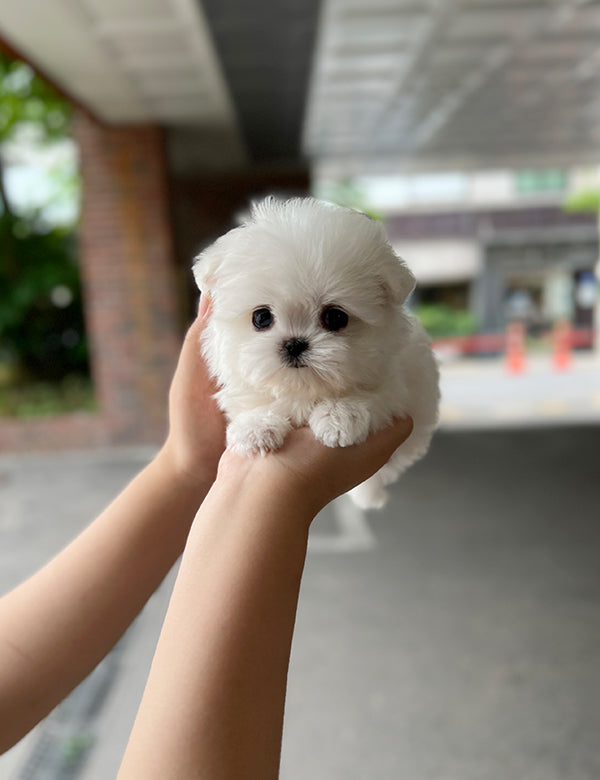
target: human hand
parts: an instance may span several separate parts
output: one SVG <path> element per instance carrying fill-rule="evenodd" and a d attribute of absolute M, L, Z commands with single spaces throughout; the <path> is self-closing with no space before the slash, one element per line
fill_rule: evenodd
<path fill-rule="evenodd" d="M 217 388 L 210 376 L 200 351 L 200 338 L 210 313 L 210 302 L 207 296 L 202 296 L 197 317 L 187 332 L 169 393 L 169 433 L 160 455 L 167 458 L 177 474 L 194 483 L 211 484 L 216 475 L 218 463 L 225 447 L 225 419 L 213 397 Z"/>
<path fill-rule="evenodd" d="M 390 426 L 371 434 L 364 442 L 346 447 L 330 447 L 319 442 L 308 427 L 294 430 L 288 435 L 282 448 L 261 457 L 248 458 L 227 450 L 221 460 L 218 471 L 226 478 L 248 478 L 254 482 L 262 483 L 272 491 L 279 491 L 291 500 L 303 502 L 313 516 L 331 501 L 367 479 L 386 463 L 393 453 L 410 435 L 413 425 L 411 418 L 395 419 Z"/>

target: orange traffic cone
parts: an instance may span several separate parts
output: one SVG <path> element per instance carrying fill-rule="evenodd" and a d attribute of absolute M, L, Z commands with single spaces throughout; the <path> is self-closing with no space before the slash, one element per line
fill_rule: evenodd
<path fill-rule="evenodd" d="M 553 366 L 556 371 L 567 371 L 571 366 L 572 361 L 571 348 L 572 344 L 571 331 L 571 325 L 569 320 L 564 319 L 556 322 L 554 326 L 553 337 Z"/>
<path fill-rule="evenodd" d="M 526 369 L 525 351 L 525 329 L 523 323 L 519 322 L 511 322 L 507 325 L 506 334 L 506 355 L 505 364 L 507 372 L 511 374 L 520 374 Z"/>

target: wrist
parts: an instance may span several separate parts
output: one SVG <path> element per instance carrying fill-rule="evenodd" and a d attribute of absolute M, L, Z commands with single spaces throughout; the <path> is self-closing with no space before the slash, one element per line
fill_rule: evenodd
<path fill-rule="evenodd" d="M 249 457 L 236 454 L 230 450 L 226 450 L 220 461 L 216 480 L 214 486 L 215 490 L 234 501 L 257 504 L 277 513 L 282 512 L 296 516 L 300 522 L 308 527 L 316 515 L 328 501 L 320 501 L 318 493 L 286 462 L 282 462 L 276 454 L 262 456 L 258 455 Z"/>
<path fill-rule="evenodd" d="M 154 458 L 154 462 L 179 494 L 188 494 L 199 499 L 198 504 L 203 500 L 214 480 L 214 475 L 207 476 L 202 470 L 195 471 L 179 457 L 168 439 Z"/>

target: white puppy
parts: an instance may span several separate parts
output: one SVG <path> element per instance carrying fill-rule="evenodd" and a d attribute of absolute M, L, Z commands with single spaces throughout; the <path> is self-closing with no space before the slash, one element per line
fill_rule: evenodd
<path fill-rule="evenodd" d="M 437 366 L 425 332 L 402 305 L 414 287 L 414 277 L 387 242 L 383 225 L 360 213 L 308 198 L 283 201 L 270 198 L 253 206 L 249 219 L 217 240 L 197 257 L 193 271 L 200 290 L 212 298 L 212 313 L 204 334 L 202 348 L 210 370 L 220 387 L 216 397 L 228 420 L 227 443 L 246 455 L 279 449 L 290 429 L 308 424 L 318 439 L 328 446 L 345 446 L 365 440 L 369 432 L 387 425 L 393 417 L 411 415 L 415 426 L 410 436 L 380 471 L 349 494 L 363 508 L 383 506 L 388 495 L 384 487 L 426 452 L 436 425 L 439 396 Z"/>

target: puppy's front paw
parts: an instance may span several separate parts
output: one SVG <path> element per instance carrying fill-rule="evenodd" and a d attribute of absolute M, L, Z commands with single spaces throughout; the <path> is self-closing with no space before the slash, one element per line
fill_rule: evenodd
<path fill-rule="evenodd" d="M 334 447 L 339 446 L 343 447 L 364 441 L 369 434 L 371 418 L 369 408 L 365 402 L 357 400 L 337 400 L 324 402 L 315 407 L 309 419 L 309 425 L 318 440 L 327 446 Z"/>
<path fill-rule="evenodd" d="M 279 449 L 283 444 L 286 435 L 291 427 L 287 419 L 270 411 L 253 410 L 254 411 L 241 414 L 232 420 L 227 429 L 227 444 L 231 449 L 239 454 L 248 456 L 259 454 L 263 455 L 271 451 Z"/>

